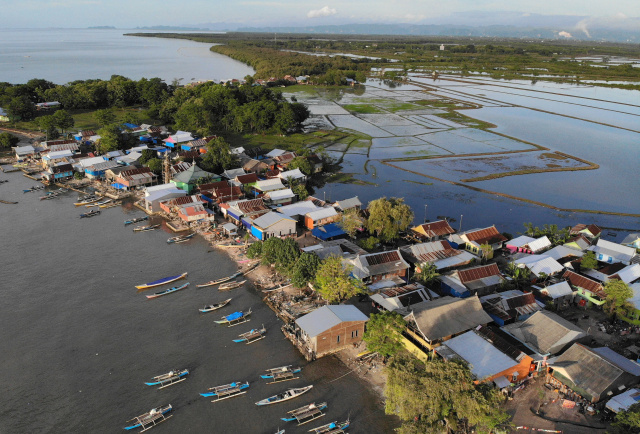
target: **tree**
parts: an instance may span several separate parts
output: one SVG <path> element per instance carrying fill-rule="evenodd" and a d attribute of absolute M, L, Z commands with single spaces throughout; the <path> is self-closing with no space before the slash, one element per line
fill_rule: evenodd
<path fill-rule="evenodd" d="M 364 224 L 364 219 L 360 215 L 358 209 L 352 208 L 345 211 L 342 215 L 340 220 L 338 224 L 351 238 L 355 238 L 355 236 L 359 230 L 361 230 Z"/>
<path fill-rule="evenodd" d="M 262 249 L 263 243 L 261 242 L 256 242 L 252 244 L 251 244 L 247 250 L 246 252 L 246 256 L 250 259 L 260 258 L 262 255 Z"/>
<path fill-rule="evenodd" d="M 498 391 L 484 384 L 475 385 L 470 370 L 462 361 L 456 360 L 447 362 L 437 359 L 424 364 L 415 358 L 407 356 L 399 356 L 392 359 L 387 368 L 387 383 L 385 394 L 387 398 L 385 408 L 387 414 L 395 414 L 404 422 L 399 433 L 454 432 L 468 432 L 477 431 L 483 433 L 491 432 L 495 427 L 506 422 L 509 417 L 500 407 L 501 399 Z"/>
<path fill-rule="evenodd" d="M 103 127 L 114 122 L 115 122 L 116 118 L 115 113 L 110 109 L 100 109 L 93 112 L 93 117 L 96 122 L 99 126 Z"/>
<path fill-rule="evenodd" d="M 157 158 L 152 158 L 147 162 L 147 166 L 154 174 L 158 175 L 162 173 L 163 167 L 163 162 L 161 159 Z"/>
<path fill-rule="evenodd" d="M 339 302 L 339 301 L 350 298 L 364 291 L 366 287 L 361 281 L 350 276 L 350 267 L 343 267 L 342 258 L 335 256 L 330 256 L 322 261 L 316 273 L 315 286 L 315 290 L 326 300 L 331 303 Z"/>
<path fill-rule="evenodd" d="M 587 270 L 592 269 L 594 269 L 598 264 L 595 254 L 593 251 L 589 251 L 585 253 L 580 262 L 580 268 Z"/>
<path fill-rule="evenodd" d="M 306 252 L 303 252 L 297 259 L 291 271 L 291 282 L 295 287 L 302 288 L 315 279 L 317 270 L 320 264 L 320 260 L 318 256 L 314 254 Z"/>
<path fill-rule="evenodd" d="M 406 230 L 410 226 L 414 219 L 414 215 L 410 207 L 404 203 L 404 199 L 393 197 L 389 199 L 384 197 L 372 201 L 368 203 L 368 208 L 370 216 L 367 221 L 367 228 L 370 232 L 374 232 L 384 241 L 391 241 L 398 238 L 400 231 Z"/>
<path fill-rule="evenodd" d="M 610 434 L 640 434 L 640 403 L 637 403 L 630 406 L 627 410 L 621 411 L 616 414 L 615 418 L 607 432 Z"/>
<path fill-rule="evenodd" d="M 11 99 L 6 109 L 8 116 L 12 122 L 23 120 L 30 120 L 35 116 L 36 110 L 35 106 L 27 96 L 23 95 Z"/>
<path fill-rule="evenodd" d="M 235 159 L 231 153 L 229 144 L 221 137 L 217 137 L 208 142 L 207 147 L 207 153 L 203 156 L 202 165 L 205 170 L 212 172 L 221 172 L 227 169 L 233 165 Z"/>
<path fill-rule="evenodd" d="M 156 151 L 155 151 L 151 149 L 143 149 L 141 153 L 141 157 L 138 159 L 139 163 L 144 165 L 145 164 L 152 159 L 156 157 Z"/>
<path fill-rule="evenodd" d="M 402 343 L 402 333 L 406 327 L 406 323 L 402 316 L 395 312 L 384 311 L 377 314 L 371 314 L 363 338 L 367 345 L 367 349 L 373 352 L 377 352 L 384 357 L 388 357 L 393 356 L 402 350 L 404 347 Z"/>
<path fill-rule="evenodd" d="M 55 112 L 53 116 L 56 122 L 56 126 L 61 129 L 63 133 L 75 125 L 75 121 L 73 117 L 65 110 L 62 109 Z"/>
<path fill-rule="evenodd" d="M 44 132 L 46 136 L 46 140 L 54 139 L 58 137 L 59 133 L 57 129 L 56 130 L 57 122 L 53 115 L 45 115 L 37 118 L 37 123 L 40 130 Z"/>
<path fill-rule="evenodd" d="M 531 273 L 529 269 L 524 267 L 520 267 L 514 262 L 510 262 L 507 266 L 505 270 L 508 275 L 512 277 L 513 281 L 518 288 L 523 284 L 529 281 Z"/>
<path fill-rule="evenodd" d="M 305 184 L 300 183 L 300 184 L 297 183 L 292 185 L 292 190 L 294 194 L 298 197 L 298 200 L 302 201 L 309 197 L 309 193 L 305 185 Z"/>
<path fill-rule="evenodd" d="M 97 133 L 101 137 L 98 141 L 96 145 L 96 150 L 103 154 L 119 149 L 124 144 L 124 138 L 120 129 L 117 124 L 112 124 L 102 127 Z"/>
<path fill-rule="evenodd" d="M 20 140 L 19 138 L 7 132 L 4 132 L 0 133 L 0 148 L 10 148 L 16 145 Z"/>
<path fill-rule="evenodd" d="M 431 284 L 440 280 L 440 275 L 437 271 L 436 265 L 432 264 L 426 263 L 420 266 L 420 272 L 414 275 L 414 279 L 419 281 L 427 286 Z"/>
<path fill-rule="evenodd" d="M 621 280 L 610 280 L 604 284 L 604 291 L 606 295 L 604 309 L 613 320 L 618 316 L 625 316 L 632 306 L 627 300 L 633 296 L 633 292 L 625 282 Z"/>
<path fill-rule="evenodd" d="M 298 156 L 293 159 L 289 164 L 287 168 L 289 170 L 295 170 L 297 167 L 304 174 L 308 176 L 312 174 L 313 168 L 311 164 L 306 157 Z"/>
<path fill-rule="evenodd" d="M 297 243 L 293 238 L 281 239 L 276 237 L 272 237 L 264 241 L 262 247 L 261 263 L 265 265 L 274 265 L 278 271 L 286 275 L 290 273 L 300 253 Z"/>

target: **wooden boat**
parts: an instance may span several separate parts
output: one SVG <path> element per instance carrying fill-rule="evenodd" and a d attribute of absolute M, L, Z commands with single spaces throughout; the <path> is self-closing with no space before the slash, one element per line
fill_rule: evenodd
<path fill-rule="evenodd" d="M 139 432 L 143 432 L 172 417 L 172 415 L 166 416 L 165 415 L 170 412 L 172 408 L 171 404 L 165 406 L 159 407 L 153 409 L 148 412 L 134 418 L 128 421 L 129 422 L 136 421 L 133 425 L 128 426 L 123 429 L 130 430 L 138 428 L 144 428 Z"/>
<path fill-rule="evenodd" d="M 327 409 L 327 403 L 325 402 L 317 404 L 314 402 L 299 408 L 287 412 L 287 416 L 280 419 L 287 422 L 297 421 L 298 425 L 302 425 L 312 421 L 321 417 L 325 415 L 322 410 Z"/>
<path fill-rule="evenodd" d="M 186 283 L 180 286 L 174 287 L 149 295 L 145 296 L 149 299 L 151 299 L 155 298 L 175 292 L 176 292 L 185 288 L 189 286 L 189 282 Z"/>
<path fill-rule="evenodd" d="M 43 189 L 46 187 L 43 185 L 41 186 L 34 186 L 28 189 L 24 189 L 23 192 L 24 193 L 31 192 Z"/>
<path fill-rule="evenodd" d="M 174 237 L 169 238 L 166 242 L 170 244 L 173 243 L 180 243 L 188 240 L 195 236 L 196 232 L 185 235 L 182 235 Z"/>
<path fill-rule="evenodd" d="M 266 384 L 271 384 L 283 381 L 286 381 L 299 378 L 294 375 L 302 371 L 300 367 L 292 368 L 292 364 L 287 366 L 282 366 L 280 367 L 267 369 L 267 374 L 261 375 L 261 378 L 266 379 L 271 379 L 272 381 Z"/>
<path fill-rule="evenodd" d="M 282 430 L 278 430 L 275 434 L 284 434 L 285 432 L 285 431 L 283 428 Z"/>
<path fill-rule="evenodd" d="M 99 205 L 100 208 L 105 209 L 116 207 L 120 205 L 120 202 L 114 202 L 107 204 L 103 205 Z"/>
<path fill-rule="evenodd" d="M 245 269 L 241 272 L 245 275 L 254 270 L 260 265 L 260 261 L 256 261 Z"/>
<path fill-rule="evenodd" d="M 211 286 L 226 282 L 235 278 L 243 274 L 241 273 L 243 272 L 237 272 L 232 275 L 215 280 L 213 280 L 203 284 L 196 285 L 196 287 L 204 287 Z"/>
<path fill-rule="evenodd" d="M 43 200 L 50 200 L 56 198 L 58 195 L 58 193 L 54 192 L 49 192 L 44 196 L 42 196 L 38 199 Z"/>
<path fill-rule="evenodd" d="M 221 285 L 217 288 L 221 291 L 224 291 L 234 289 L 243 285 L 246 281 L 247 280 L 242 280 L 244 281 L 238 281 L 225 283 Z"/>
<path fill-rule="evenodd" d="M 218 324 L 225 324 L 230 327 L 249 321 L 248 316 L 252 315 L 251 308 L 247 312 L 243 312 L 239 311 L 222 317 L 222 319 L 215 321 Z"/>
<path fill-rule="evenodd" d="M 309 432 L 312 432 L 316 434 L 342 434 L 346 428 L 348 428 L 350 424 L 350 420 L 347 420 L 343 422 L 339 422 L 335 421 L 331 423 L 309 430 Z"/>
<path fill-rule="evenodd" d="M 148 220 L 149 216 L 142 216 L 144 217 L 139 217 L 129 220 L 124 221 L 124 225 L 127 225 L 143 221 Z"/>
<path fill-rule="evenodd" d="M 149 382 L 144 383 L 149 386 L 160 386 L 159 389 L 165 388 L 178 383 L 184 381 L 189 372 L 186 368 L 181 370 L 173 370 L 165 374 L 153 377 L 153 381 Z"/>
<path fill-rule="evenodd" d="M 314 385 L 310 385 L 305 387 L 288 389 L 288 390 L 284 392 L 262 400 L 255 403 L 259 406 L 273 404 L 286 401 L 297 397 L 305 393 L 311 389 Z"/>
<path fill-rule="evenodd" d="M 160 227 L 160 224 L 157 224 L 153 225 L 139 226 L 133 229 L 134 232 L 150 231 L 153 230 L 158 229 L 156 228 Z"/>
<path fill-rule="evenodd" d="M 246 389 L 250 388 L 248 382 L 235 382 L 225 385 L 217 386 L 212 388 L 208 388 L 209 392 L 201 393 L 201 396 L 208 397 L 214 397 L 214 399 L 210 402 L 214 402 L 226 399 L 246 393 Z"/>
<path fill-rule="evenodd" d="M 224 301 L 211 305 L 206 306 L 203 308 L 198 310 L 202 313 L 205 313 L 217 310 L 229 304 L 232 299 L 231 298 Z"/>
<path fill-rule="evenodd" d="M 74 203 L 75 206 L 79 206 L 91 204 L 97 202 L 101 200 L 101 197 L 94 197 L 92 198 L 91 198 Z"/>
<path fill-rule="evenodd" d="M 99 210 L 93 210 L 86 213 L 80 214 L 80 218 L 85 218 L 92 217 L 96 215 L 100 214 L 101 211 Z"/>
<path fill-rule="evenodd" d="M 264 293 L 268 293 L 273 292 L 290 287 L 292 284 L 290 283 L 285 285 L 281 284 L 276 287 L 265 289 L 260 290 Z"/>
<path fill-rule="evenodd" d="M 105 205 L 112 202 L 114 200 L 110 198 L 105 200 L 104 200 L 92 203 L 93 204 L 84 205 L 89 208 L 90 207 Z"/>
<path fill-rule="evenodd" d="M 253 329 L 248 332 L 243 333 L 239 335 L 239 339 L 232 340 L 237 343 L 245 342 L 246 344 L 250 344 L 265 338 L 266 330 L 263 324 L 262 329 Z"/>
<path fill-rule="evenodd" d="M 138 285 L 135 287 L 138 289 L 146 289 L 166 284 L 171 283 L 178 280 L 186 277 L 188 273 L 186 272 L 179 275 L 171 276 L 160 279 L 149 283 Z"/>

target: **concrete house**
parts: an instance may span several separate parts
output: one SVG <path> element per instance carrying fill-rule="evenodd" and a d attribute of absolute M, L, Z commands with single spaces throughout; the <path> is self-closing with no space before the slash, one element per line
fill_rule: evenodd
<path fill-rule="evenodd" d="M 459 270 L 455 270 L 448 274 L 441 276 L 441 290 L 445 293 L 457 297 L 465 298 L 474 295 L 484 295 L 493 292 L 505 280 L 495 263 Z"/>
<path fill-rule="evenodd" d="M 406 281 L 407 273 L 409 265 L 402 257 L 398 249 L 392 251 L 388 251 L 363 255 L 359 255 L 347 261 L 353 266 L 352 275 L 366 283 L 373 283 L 381 280 L 392 279 L 396 277 Z"/>
<path fill-rule="evenodd" d="M 631 233 L 624 238 L 621 243 L 622 245 L 636 249 L 640 249 L 640 233 Z"/>
<path fill-rule="evenodd" d="M 176 188 L 175 185 L 170 183 L 171 184 L 163 184 L 146 188 L 144 193 L 145 209 L 149 212 L 157 212 L 161 211 L 160 204 L 162 201 L 178 197 L 185 196 L 186 192 L 183 190 Z"/>
<path fill-rule="evenodd" d="M 310 230 L 316 227 L 332 223 L 337 221 L 340 219 L 340 215 L 335 208 L 329 206 L 312 211 L 305 214 L 305 227 Z"/>
<path fill-rule="evenodd" d="M 532 288 L 537 299 L 542 303 L 549 304 L 559 311 L 569 306 L 573 301 L 574 295 L 574 291 L 566 281 L 560 281 L 562 282 L 555 283 L 545 287 L 533 286 Z"/>
<path fill-rule="evenodd" d="M 559 262 L 546 255 L 525 255 L 513 260 L 514 262 L 519 268 L 526 268 L 531 272 L 532 280 L 534 280 L 543 276 L 552 276 L 562 272 L 564 268 Z"/>
<path fill-rule="evenodd" d="M 581 306 L 589 307 L 594 304 L 598 306 L 603 305 L 606 298 L 603 286 L 595 280 L 593 280 L 569 270 L 566 270 L 562 276 L 571 286 L 576 291 L 575 294 L 581 300 L 577 303 Z"/>
<path fill-rule="evenodd" d="M 180 172 L 171 179 L 171 183 L 175 184 L 177 188 L 184 189 L 189 195 L 194 190 L 199 180 L 205 178 L 209 178 L 211 182 L 220 180 L 222 176 L 208 172 L 200 168 L 195 163 L 185 170 Z"/>
<path fill-rule="evenodd" d="M 279 213 L 271 211 L 257 218 L 253 219 L 250 231 L 252 235 L 258 239 L 263 241 L 271 237 L 279 237 L 296 234 L 296 220 L 285 216 Z"/>
<path fill-rule="evenodd" d="M 505 243 L 505 247 L 512 253 L 520 252 L 532 254 L 538 253 L 550 248 L 552 245 L 550 241 L 546 236 L 536 239 L 526 236 L 520 236 Z"/>
<path fill-rule="evenodd" d="M 433 241 L 442 239 L 455 233 L 455 231 L 446 220 L 440 220 L 433 222 L 425 223 L 421 225 L 411 228 L 412 234 L 418 239 L 426 241 Z"/>
<path fill-rule="evenodd" d="M 594 252 L 597 260 L 602 262 L 613 263 L 620 262 L 626 265 L 629 265 L 636 254 L 635 248 L 626 246 L 601 239 L 599 239 L 596 244 L 588 249 Z"/>
<path fill-rule="evenodd" d="M 578 235 L 582 234 L 590 240 L 594 240 L 600 237 L 602 230 L 597 225 L 593 224 L 588 225 L 584 224 L 578 224 L 570 229 L 570 235 Z"/>
<path fill-rule="evenodd" d="M 448 241 L 454 248 L 458 248 L 466 250 L 481 257 L 485 257 L 489 259 L 493 257 L 493 252 L 502 248 L 503 244 L 508 239 L 500 233 L 499 233 L 495 226 L 481 229 L 475 229 L 456 234 L 449 235 Z M 481 247 L 482 245 L 486 245 L 490 246 L 490 250 L 485 252 Z"/>

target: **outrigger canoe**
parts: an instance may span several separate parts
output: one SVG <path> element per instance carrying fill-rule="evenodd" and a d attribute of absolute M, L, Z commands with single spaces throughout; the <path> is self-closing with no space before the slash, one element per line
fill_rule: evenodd
<path fill-rule="evenodd" d="M 239 311 L 222 317 L 222 319 L 215 321 L 218 324 L 225 324 L 229 327 L 249 321 L 247 318 L 251 313 L 251 308 L 247 312 L 243 312 Z"/>
<path fill-rule="evenodd" d="M 185 380 L 189 373 L 188 369 L 184 369 L 180 370 L 173 370 L 165 374 L 153 377 L 153 381 L 144 383 L 148 386 L 160 386 L 159 388 L 161 389 L 180 382 Z"/>
<path fill-rule="evenodd" d="M 124 225 L 127 225 L 143 221 L 148 220 L 149 216 L 142 216 L 144 217 L 139 217 L 129 220 L 124 221 Z"/>
<path fill-rule="evenodd" d="M 157 224 L 153 225 L 139 226 L 133 229 L 134 232 L 150 231 L 153 230 L 158 229 L 156 228 L 160 227 L 160 224 Z"/>
<path fill-rule="evenodd" d="M 191 234 L 176 236 L 177 237 L 172 237 L 167 240 L 167 243 L 171 244 L 172 243 L 180 243 L 188 240 L 195 236 L 195 233 L 189 233 Z"/>
<path fill-rule="evenodd" d="M 225 283 L 221 285 L 217 288 L 221 291 L 225 291 L 237 288 L 243 285 L 246 281 L 247 280 L 242 280 L 244 281 L 237 281 Z"/>
<path fill-rule="evenodd" d="M 250 388 L 248 382 L 234 382 L 229 384 L 208 388 L 209 392 L 199 394 L 204 397 L 216 397 L 212 402 L 229 398 L 246 393 L 246 389 Z"/>
<path fill-rule="evenodd" d="M 273 404 L 286 401 L 297 397 L 305 393 L 311 389 L 314 385 L 310 385 L 305 387 L 288 389 L 288 390 L 284 392 L 262 400 L 255 403 L 259 406 Z"/>
<path fill-rule="evenodd" d="M 231 298 L 226 300 L 212 305 L 208 305 L 203 308 L 198 310 L 202 313 L 205 313 L 217 310 L 229 304 L 232 299 Z"/>
<path fill-rule="evenodd" d="M 262 329 L 253 329 L 248 332 L 243 333 L 239 335 L 239 339 L 234 339 L 233 342 L 238 343 L 245 342 L 246 344 L 250 344 L 262 339 L 265 338 L 266 330 L 263 324 Z"/>
<path fill-rule="evenodd" d="M 151 299 L 155 298 L 175 292 L 176 292 L 185 288 L 191 284 L 188 282 L 178 287 L 174 287 L 149 295 L 145 296 L 149 299 Z"/>
<path fill-rule="evenodd" d="M 337 422 L 337 421 L 318 427 L 317 427 L 308 431 L 317 434 L 340 434 L 344 433 L 344 429 L 348 428 L 350 425 L 350 420 L 347 420 L 343 422 Z"/>
<path fill-rule="evenodd" d="M 298 425 L 302 425 L 312 421 L 325 415 L 326 414 L 322 412 L 327 408 L 327 403 L 325 402 L 317 404 L 314 402 L 299 408 L 292 410 L 288 412 L 286 417 L 280 419 L 287 422 L 297 421 Z"/>
<path fill-rule="evenodd" d="M 143 432 L 162 422 L 173 416 L 164 416 L 172 410 L 171 404 L 164 406 L 155 408 L 146 413 L 145 413 L 130 420 L 129 422 L 135 421 L 135 424 L 128 426 L 123 429 L 130 430 L 138 428 L 143 428 L 142 432 Z"/>
<path fill-rule="evenodd" d="M 268 384 L 300 378 L 295 376 L 295 374 L 300 373 L 301 369 L 300 367 L 292 368 L 292 364 L 287 366 L 282 366 L 280 367 L 267 369 L 267 374 L 260 375 L 262 379 L 271 379 L 272 381 L 266 384 Z"/>
<path fill-rule="evenodd" d="M 152 282 L 136 286 L 137 289 L 146 289 L 166 284 L 171 283 L 178 280 L 186 277 L 188 273 L 186 272 L 179 275 L 166 277 Z"/>
<path fill-rule="evenodd" d="M 237 277 L 243 274 L 243 273 L 239 271 L 229 276 L 207 282 L 208 283 L 200 284 L 196 285 L 196 287 L 206 287 L 224 283 Z"/>
<path fill-rule="evenodd" d="M 101 211 L 99 210 L 93 210 L 86 213 L 80 214 L 80 218 L 87 218 L 92 217 L 96 215 L 99 215 Z"/>

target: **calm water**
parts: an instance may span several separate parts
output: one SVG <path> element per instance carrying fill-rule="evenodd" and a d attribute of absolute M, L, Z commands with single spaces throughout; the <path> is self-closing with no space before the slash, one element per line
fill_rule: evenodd
<path fill-rule="evenodd" d="M 242 78 L 254 73 L 253 69 L 242 63 L 208 50 L 211 44 L 180 40 L 124 36 L 122 34 L 141 31 L 82 29 L 72 29 L 0 30 L 0 82 L 24 83 L 33 78 L 43 78 L 58 84 L 81 79 L 109 79 L 114 73 L 133 79 L 159 77 L 169 82 L 176 78 L 181 79 L 183 84 L 197 80 Z"/>
<path fill-rule="evenodd" d="M 77 218 L 86 208 L 74 208 L 75 192 L 51 201 L 39 201 L 40 193 L 21 193 L 34 183 L 18 173 L 0 175 L 11 182 L 0 184 L 0 199 L 20 201 L 18 205 L 0 204 L 0 236 L 3 242 L 0 272 L 4 302 L 0 305 L 0 368 L 4 374 L 0 405 L 0 433 L 121 432 L 126 420 L 168 402 L 175 407 L 174 418 L 154 429 L 156 433 L 197 432 L 272 433 L 286 424 L 279 420 L 285 412 L 315 400 L 326 400 L 330 405 L 324 423 L 352 416 L 354 433 L 390 432 L 394 424 L 393 418 L 385 416 L 377 398 L 353 373 L 333 382 L 349 370 L 331 356 L 308 365 L 281 333 L 280 322 L 252 287 L 222 293 L 210 288 L 197 289 L 194 284 L 231 274 L 237 267 L 223 254 L 211 252 L 207 244 L 197 237 L 188 243 L 166 245 L 167 230 L 134 234 L 122 221 L 142 213 L 132 208 L 112 208 L 91 219 Z M 149 301 L 134 285 L 188 270 L 191 286 L 177 293 Z M 246 395 L 213 404 L 198 394 L 213 386 L 246 379 L 252 384 Z M 266 368 L 296 363 L 304 366 L 302 379 L 269 386 L 258 376 Z M 291 387 L 298 387 L 313 383 L 314 388 L 303 397 L 286 404 L 258 408 L 253 403 Z M 152 377 L 183 366 L 192 370 L 187 381 L 160 391 L 143 384 Z M 252 307 L 251 322 L 227 329 L 212 322 L 222 315 Z M 264 324 L 268 330 L 266 338 L 249 346 L 231 342 L 238 334 Z M 232 305 L 216 313 L 200 314 L 198 308 L 233 296 Z M 307 432 L 288 424 L 286 433 Z"/>

